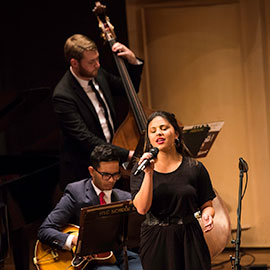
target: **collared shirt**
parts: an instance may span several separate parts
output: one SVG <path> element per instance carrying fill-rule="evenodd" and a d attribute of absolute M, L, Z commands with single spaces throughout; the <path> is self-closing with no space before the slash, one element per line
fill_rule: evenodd
<path fill-rule="evenodd" d="M 106 203 L 111 203 L 111 198 L 112 190 L 103 190 L 104 194 L 105 194 L 104 199 Z M 97 187 L 95 185 L 92 180 L 92 184 L 94 188 L 94 189 L 96 192 L 97 196 L 99 196 L 99 194 L 103 191 L 101 190 Z"/>
<path fill-rule="evenodd" d="M 70 70 L 73 75 L 77 80 L 83 89 L 86 93 L 93 105 L 97 114 L 105 137 L 107 142 L 111 142 L 111 134 L 109 130 L 105 116 L 103 107 L 100 104 L 96 96 L 96 95 L 89 84 L 88 85 L 89 81 L 88 80 L 84 80 L 80 78 L 76 75 L 70 66 Z M 114 130 L 114 127 L 111 114 L 109 107 L 99 86 L 96 81 L 92 79 L 95 87 L 99 93 L 105 104 L 108 112 L 110 124 Z"/>
<path fill-rule="evenodd" d="M 63 247 L 63 249 L 67 250 L 71 250 L 73 246 L 72 247 L 72 242 L 74 235 L 70 234 L 67 238 L 65 243 Z M 111 198 L 112 190 L 103 190 L 104 194 L 105 194 L 104 199 L 106 203 L 111 203 Z M 96 193 L 99 198 L 99 194 L 103 191 L 101 190 L 97 187 L 94 185 L 93 181 L 91 182 Z"/>

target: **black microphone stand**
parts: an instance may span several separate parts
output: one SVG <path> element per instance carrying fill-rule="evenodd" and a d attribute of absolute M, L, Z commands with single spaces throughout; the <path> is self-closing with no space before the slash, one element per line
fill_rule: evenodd
<path fill-rule="evenodd" d="M 248 166 L 246 162 L 243 158 L 239 158 L 239 168 L 240 172 L 239 177 L 239 188 L 238 199 L 237 218 L 237 228 L 236 239 L 231 241 L 233 242 L 231 243 L 235 244 L 235 257 L 233 257 L 231 256 L 232 269 L 239 270 L 241 270 L 240 259 L 240 253 L 241 233 L 241 217 L 242 203 L 243 195 L 244 195 L 242 191 L 243 187 L 243 177 L 245 172 L 246 174 L 248 170 Z M 232 262 L 232 261 L 234 261 L 234 265 Z"/>

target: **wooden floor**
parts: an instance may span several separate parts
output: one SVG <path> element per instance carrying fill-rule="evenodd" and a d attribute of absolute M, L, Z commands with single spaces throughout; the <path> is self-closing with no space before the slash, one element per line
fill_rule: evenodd
<path fill-rule="evenodd" d="M 240 265 L 242 270 L 246 270 L 251 269 L 255 270 L 258 269 L 270 269 L 270 247 L 268 248 L 240 248 Z M 223 252 L 212 260 L 212 270 L 218 270 L 220 269 L 229 270 L 233 269 L 230 260 L 230 256 L 235 256 L 235 250 L 232 248 L 226 248 Z M 38 270 L 33 263 L 34 248 L 36 241 L 36 236 L 37 230 L 41 223 L 41 220 L 35 224 L 31 225 L 29 229 L 30 233 L 29 237 L 30 249 L 29 262 L 30 260 L 29 266 L 30 264 L 29 270 Z M 4 266 L 0 266 L 0 270 L 21 270 L 19 269 L 15 269 L 13 262 L 12 253 L 10 250 L 8 258 L 5 261 Z M 268 268 L 254 268 L 255 265 L 263 264 L 268 266 Z M 253 264 L 253 268 L 247 268 L 247 266 L 251 266 Z"/>
<path fill-rule="evenodd" d="M 264 264 L 265 265 L 269 267 L 267 268 L 250 268 L 254 270 L 259 269 L 270 269 L 270 248 L 266 249 L 242 248 L 240 254 L 241 255 L 240 260 L 240 264 L 242 269 L 250 269 L 245 267 L 252 265 L 253 265 L 253 267 Z M 230 255 L 234 255 L 234 250 L 232 249 L 225 249 L 222 253 L 212 260 L 212 270 L 217 270 L 222 269 L 227 270 L 231 270 L 232 268 L 230 260 Z M 10 256 L 6 261 L 3 270 L 15 270 L 15 268 L 12 262 L 12 256 Z M 33 263 L 32 262 L 32 252 L 30 258 L 30 269 L 28 270 L 37 270 Z"/>
<path fill-rule="evenodd" d="M 240 251 L 240 263 L 241 269 L 254 269 L 252 270 L 261 269 L 270 269 L 270 248 L 241 248 Z M 212 260 L 212 270 L 224 269 L 227 270 L 232 269 L 232 265 L 230 260 L 230 256 L 235 256 L 235 250 L 233 249 L 225 249 L 222 253 Z M 265 268 L 260 268 L 259 265 L 265 265 Z M 252 268 L 248 268 L 248 267 L 252 266 Z"/>

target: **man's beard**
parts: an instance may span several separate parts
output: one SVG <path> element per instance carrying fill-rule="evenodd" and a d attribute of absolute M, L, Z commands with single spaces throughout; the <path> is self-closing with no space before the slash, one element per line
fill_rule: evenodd
<path fill-rule="evenodd" d="M 80 66 L 78 72 L 78 73 L 81 77 L 94 78 L 96 77 L 98 73 L 98 69 L 94 70 L 91 72 L 87 71 L 87 70 Z"/>

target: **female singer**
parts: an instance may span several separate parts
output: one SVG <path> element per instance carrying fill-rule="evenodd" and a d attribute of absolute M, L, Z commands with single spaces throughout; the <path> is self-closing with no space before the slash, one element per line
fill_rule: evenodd
<path fill-rule="evenodd" d="M 201 227 L 195 216 L 200 210 L 204 232 L 210 231 L 213 227 L 213 219 L 215 212 L 212 206 L 212 201 L 215 197 L 210 178 L 206 169 L 202 163 L 192 158 L 187 155 L 188 151 L 183 142 L 182 137 L 182 132 L 173 114 L 162 111 L 158 111 L 151 114 L 147 122 L 146 143 L 146 151 L 153 147 L 157 147 L 159 150 L 157 157 L 151 161 L 150 165 L 145 168 L 143 172 L 136 176 L 132 173 L 131 180 L 131 190 L 134 205 L 139 213 L 146 216 L 146 220 L 141 227 L 141 241 L 140 254 L 144 270 L 205 270 L 211 268 L 211 261 L 209 251 L 203 235 Z M 136 170 L 137 166 L 145 159 L 151 159 L 151 153 L 145 152 L 142 156 L 132 172 Z"/>

